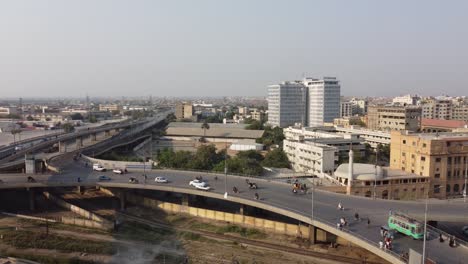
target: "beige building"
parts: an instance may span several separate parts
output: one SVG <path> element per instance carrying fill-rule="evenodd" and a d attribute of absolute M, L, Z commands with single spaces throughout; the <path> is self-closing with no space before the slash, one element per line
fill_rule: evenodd
<path fill-rule="evenodd" d="M 404 131 L 393 131 L 391 135 L 391 145 L 390 168 L 399 170 L 429 178 L 430 182 L 429 196 L 439 198 L 444 198 L 461 195 L 463 191 L 465 179 L 468 173 L 468 133 L 439 133 L 431 134 L 411 133 Z"/>
<path fill-rule="evenodd" d="M 420 176 L 415 174 L 406 172 L 398 169 L 393 169 L 386 167 L 376 166 L 371 164 L 353 163 L 352 183 L 349 190 L 349 194 L 352 195 L 368 197 L 374 197 L 383 199 L 404 200 L 411 200 L 425 198 L 429 189 L 429 177 Z M 348 185 L 349 175 L 349 163 L 344 163 L 339 166 L 334 173 L 334 178 L 344 185 Z"/>
<path fill-rule="evenodd" d="M 265 120 L 265 112 L 261 111 L 252 111 L 250 114 L 252 119 L 260 121 Z"/>
<path fill-rule="evenodd" d="M 460 105 L 458 106 L 453 106 L 452 110 L 452 114 L 451 119 L 456 120 L 464 121 L 468 122 L 468 105 Z"/>
<path fill-rule="evenodd" d="M 368 108 L 368 112 L 367 127 L 373 130 L 402 130 L 417 131 L 420 129 L 421 115 L 421 107 L 403 106 L 372 106 Z"/>
<path fill-rule="evenodd" d="M 194 112 L 193 105 L 189 103 L 180 103 L 176 105 L 176 110 L 175 114 L 177 119 L 191 119 L 193 115 Z"/>
<path fill-rule="evenodd" d="M 99 111 L 105 111 L 110 112 L 117 111 L 121 111 L 122 107 L 116 104 L 100 104 L 99 107 Z"/>

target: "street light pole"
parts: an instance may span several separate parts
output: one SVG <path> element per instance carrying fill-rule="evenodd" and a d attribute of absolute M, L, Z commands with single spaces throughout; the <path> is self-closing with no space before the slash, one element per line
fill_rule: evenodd
<path fill-rule="evenodd" d="M 464 203 L 466 203 L 467 193 L 467 186 L 468 170 L 468 156 L 465 156 L 465 169 L 464 186 L 463 195 L 464 199 Z"/>
<path fill-rule="evenodd" d="M 425 264 L 426 255 L 426 251 L 427 229 L 427 223 L 428 207 L 428 203 L 430 187 L 430 183 L 429 186 L 429 188 L 427 192 L 427 196 L 425 202 L 424 222 L 424 226 L 423 243 L 422 262 L 422 264 Z M 442 185 L 434 189 L 434 191 L 442 187 Z"/>
<path fill-rule="evenodd" d="M 376 148 L 376 152 L 375 169 L 375 174 L 373 190 L 373 198 L 375 201 L 376 197 L 376 188 L 377 178 L 377 174 L 378 158 L 378 148 Z"/>
<path fill-rule="evenodd" d="M 228 198 L 227 185 L 227 141 L 225 144 L 225 155 L 224 166 L 225 182 L 225 189 L 224 198 L 226 199 Z"/>

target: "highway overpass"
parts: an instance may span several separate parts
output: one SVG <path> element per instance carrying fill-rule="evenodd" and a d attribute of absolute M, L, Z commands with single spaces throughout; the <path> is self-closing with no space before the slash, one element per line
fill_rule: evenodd
<path fill-rule="evenodd" d="M 312 205 L 311 193 L 303 195 L 291 193 L 291 185 L 278 182 L 259 179 L 250 179 L 257 182 L 260 188 L 255 191 L 248 189 L 243 177 L 229 175 L 227 179 L 228 201 L 259 208 L 283 215 L 314 226 L 341 237 L 380 256 L 392 263 L 403 263 L 397 256 L 411 248 L 422 253 L 422 242 L 399 234 L 394 241 L 394 252 L 385 251 L 378 248 L 377 244 L 380 239 L 380 226 L 385 225 L 390 210 L 397 210 L 421 218 L 424 212 L 424 203 L 386 200 L 374 200 L 363 197 L 356 197 L 321 191 L 314 191 L 314 204 Z M 80 162 L 71 162 L 64 168 L 64 172 L 59 174 L 40 176 L 33 176 L 39 180 L 35 183 L 27 183 L 26 176 L 0 176 L 3 181 L 0 185 L 0 189 L 13 188 L 23 188 L 73 186 L 97 186 L 131 189 L 140 189 L 164 191 L 202 196 L 218 199 L 224 199 L 223 195 L 225 191 L 224 175 L 203 174 L 203 178 L 207 180 L 214 189 L 209 191 L 200 191 L 188 186 L 188 182 L 202 173 L 168 170 L 152 170 L 145 185 L 141 172 L 131 172 L 125 175 L 114 175 L 110 172 L 102 173 L 93 172 L 90 167 L 86 167 Z M 442 244 L 436 239 L 429 239 L 427 243 L 427 256 L 439 263 L 463 263 L 468 257 L 468 249 L 464 246 L 453 248 L 449 247 L 447 242 Z M 467 205 L 461 202 L 443 203 L 436 201 L 429 201 L 429 220 L 457 221 L 468 222 Z M 350 225 L 342 231 L 336 228 L 336 224 L 342 216 L 349 220 Z M 165 176 L 171 181 L 167 184 L 156 184 L 153 179 L 157 176 Z M 363 219 L 370 218 L 372 223 L 369 227 L 365 221 L 353 221 L 355 211 L 359 213 Z M 107 175 L 113 179 L 108 182 L 97 182 L 98 175 Z M 139 184 L 129 184 L 129 177 L 135 177 L 139 179 Z M 235 195 L 231 190 L 235 185 L 241 192 Z M 346 210 L 337 210 L 337 205 L 340 201 Z M 260 200 L 254 200 L 254 191 L 259 194 Z M 81 178 L 82 182 L 78 183 L 77 177 Z"/>

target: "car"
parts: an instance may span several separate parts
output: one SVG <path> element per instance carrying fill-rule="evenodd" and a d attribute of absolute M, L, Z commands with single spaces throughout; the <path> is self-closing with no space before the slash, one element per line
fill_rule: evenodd
<path fill-rule="evenodd" d="M 113 169 L 113 173 L 116 174 L 124 174 L 124 170 L 120 169 Z"/>
<path fill-rule="evenodd" d="M 189 185 L 201 190 L 209 190 L 211 189 L 209 185 L 205 182 L 204 182 L 196 179 L 191 181 L 190 180 Z"/>
<path fill-rule="evenodd" d="M 97 164 L 93 164 L 93 170 L 96 171 L 105 172 L 106 170 L 107 169 L 102 166 L 103 165 Z"/>
<path fill-rule="evenodd" d="M 462 226 L 462 231 L 464 235 L 468 237 L 468 226 L 464 226 L 463 228 Z"/>
<path fill-rule="evenodd" d="M 132 177 L 129 179 L 129 183 L 138 183 L 138 180 L 136 178 Z"/>
<path fill-rule="evenodd" d="M 110 177 L 103 175 L 102 175 L 98 177 L 98 181 L 109 181 L 112 179 Z"/>
<path fill-rule="evenodd" d="M 155 180 L 156 183 L 168 183 L 168 180 L 164 177 L 156 177 Z"/>

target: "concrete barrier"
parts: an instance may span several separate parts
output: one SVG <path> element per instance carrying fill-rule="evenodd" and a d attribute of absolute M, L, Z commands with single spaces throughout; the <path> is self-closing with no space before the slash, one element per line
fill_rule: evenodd
<path fill-rule="evenodd" d="M 62 217 L 62 221 L 64 221 L 67 223 L 72 224 L 89 227 L 99 228 L 109 230 L 113 228 L 113 224 L 112 222 L 97 215 L 89 211 L 67 202 L 53 195 L 48 192 L 43 192 L 45 197 L 59 206 L 63 208 L 71 211 L 85 218 L 85 219 L 69 217 Z"/>
<path fill-rule="evenodd" d="M 151 170 L 154 162 L 151 160 L 147 162 L 141 162 L 119 161 L 115 161 L 100 159 L 93 158 L 82 154 L 81 158 L 86 161 L 92 164 L 96 164 L 96 163 L 101 165 L 107 169 L 112 169 L 119 168 L 123 169 L 126 168 L 129 170 Z"/>
<path fill-rule="evenodd" d="M 269 232 L 304 238 L 308 238 L 309 236 L 310 230 L 308 225 L 300 225 L 292 224 L 255 217 L 201 208 L 188 206 L 184 206 L 174 203 L 165 202 L 127 192 L 125 196 L 127 202 L 148 208 L 155 209 L 159 209 L 169 213 L 184 213 L 199 218 L 225 222 L 231 223 L 247 227 L 260 229 Z M 342 238 L 340 238 L 321 229 L 317 229 L 316 238 L 317 236 L 316 242 L 333 242 L 344 245 L 351 245 L 348 241 Z M 109 195 L 118 196 L 118 193 L 106 188 L 101 187 L 100 190 Z"/>

